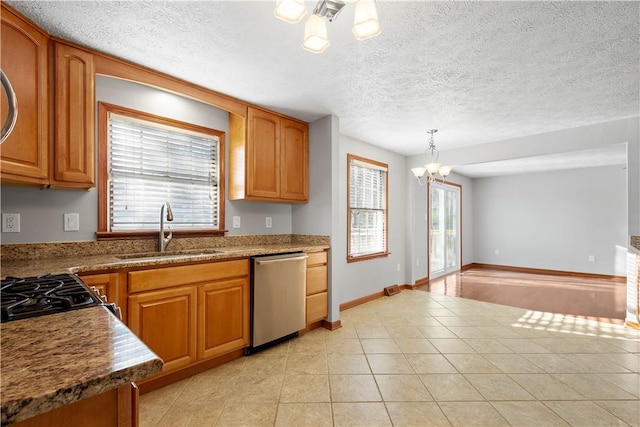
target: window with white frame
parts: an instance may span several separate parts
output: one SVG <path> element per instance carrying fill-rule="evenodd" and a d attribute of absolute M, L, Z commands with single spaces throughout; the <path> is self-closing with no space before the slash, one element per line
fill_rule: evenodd
<path fill-rule="evenodd" d="M 101 196 L 103 216 L 99 221 L 100 232 L 111 233 L 145 232 L 144 230 L 158 231 L 161 206 L 168 201 L 171 205 L 174 220 L 168 225 L 175 232 L 181 230 L 198 230 L 221 231 L 224 227 L 224 180 L 222 174 L 222 160 L 224 156 L 224 132 L 100 102 L 101 151 L 104 165 L 100 168 L 106 179 Z"/>
<path fill-rule="evenodd" d="M 383 163 L 350 154 L 348 154 L 348 252 L 347 261 L 350 262 L 374 258 L 388 255 L 387 242 L 388 229 L 387 225 L 388 219 L 387 203 L 388 185 L 388 165 Z"/>

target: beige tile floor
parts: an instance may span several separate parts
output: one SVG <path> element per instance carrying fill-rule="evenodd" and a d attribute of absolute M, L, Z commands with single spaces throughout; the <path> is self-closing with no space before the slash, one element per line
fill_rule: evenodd
<path fill-rule="evenodd" d="M 640 426 L 640 332 L 617 325 L 563 315 L 539 312 L 420 291 L 404 291 L 399 294 L 367 303 L 340 313 L 343 327 L 335 331 L 319 329 L 255 355 L 242 358 L 142 396 L 140 400 L 140 425 L 181 427 L 196 426 L 553 426 Z"/>

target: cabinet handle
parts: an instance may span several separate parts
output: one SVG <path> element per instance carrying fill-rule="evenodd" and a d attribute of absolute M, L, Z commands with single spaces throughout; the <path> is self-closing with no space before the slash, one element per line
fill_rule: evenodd
<path fill-rule="evenodd" d="M 308 258 L 306 254 L 301 256 L 286 258 L 284 258 L 272 260 L 256 260 L 256 264 L 261 265 L 283 262 L 295 261 L 304 260 Z"/>
<path fill-rule="evenodd" d="M 4 123 L 3 123 L 0 135 L 0 144 L 2 144 L 12 131 L 16 123 L 18 114 L 17 97 L 9 80 L 5 73 L 0 68 L 0 80 L 8 101 L 8 106 L 7 117 Z"/>

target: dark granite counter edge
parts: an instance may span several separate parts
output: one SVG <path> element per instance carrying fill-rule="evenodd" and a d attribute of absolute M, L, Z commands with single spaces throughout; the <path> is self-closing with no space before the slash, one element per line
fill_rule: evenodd
<path fill-rule="evenodd" d="M 96 377 L 91 380 L 72 385 L 64 389 L 57 390 L 53 393 L 43 395 L 28 399 L 17 401 L 2 402 L 1 417 L 2 426 L 22 421 L 41 414 L 95 395 L 106 392 L 132 382 L 145 378 L 162 370 L 163 364 L 161 359 L 155 358 L 130 367 L 124 368 L 105 376 Z"/>

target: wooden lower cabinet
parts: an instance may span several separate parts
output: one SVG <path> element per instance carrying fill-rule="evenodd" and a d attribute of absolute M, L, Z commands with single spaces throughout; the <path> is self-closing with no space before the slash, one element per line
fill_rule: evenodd
<path fill-rule="evenodd" d="M 94 427 L 138 427 L 138 387 L 132 383 L 109 391 L 90 397 L 19 422 L 11 425 L 15 427 L 64 427 L 71 426 Z"/>
<path fill-rule="evenodd" d="M 199 359 L 217 356 L 236 349 L 245 347 L 249 345 L 249 294 L 250 290 L 248 277 L 232 280 L 228 280 L 215 283 L 206 284 L 198 286 L 198 350 L 197 354 Z"/>
<path fill-rule="evenodd" d="M 128 326 L 142 341 L 164 361 L 163 373 L 189 365 L 196 360 L 196 288 L 189 286 L 180 287 L 140 293 L 129 297 L 129 307 Z"/>
<path fill-rule="evenodd" d="M 325 319 L 328 314 L 328 270 L 327 251 L 317 252 L 308 253 L 306 281 L 306 321 L 307 325 Z"/>
<path fill-rule="evenodd" d="M 165 362 L 162 374 L 188 367 L 198 362 L 244 348 L 250 344 L 250 304 L 249 259 L 160 268 L 128 272 L 128 327 Z M 167 287 L 173 282 L 175 287 Z"/>

